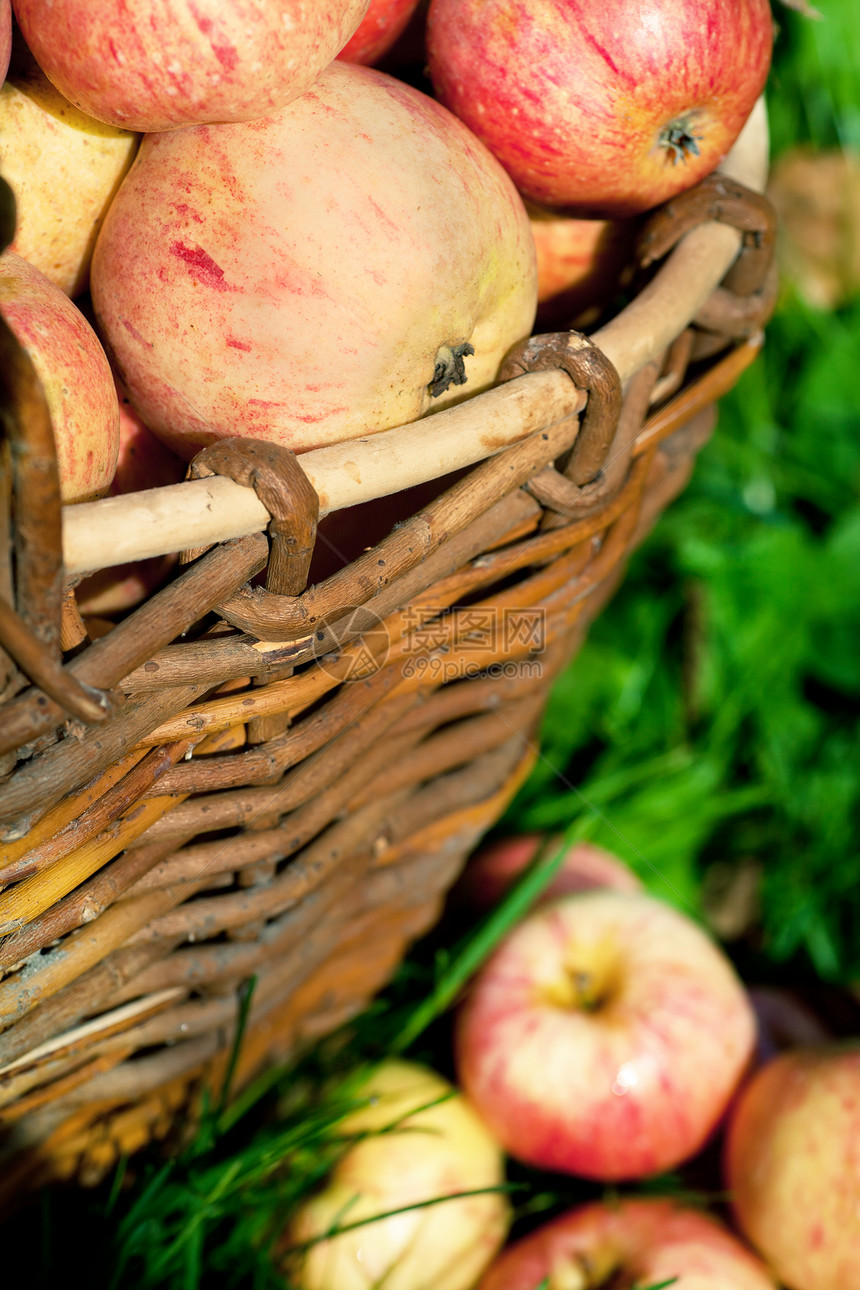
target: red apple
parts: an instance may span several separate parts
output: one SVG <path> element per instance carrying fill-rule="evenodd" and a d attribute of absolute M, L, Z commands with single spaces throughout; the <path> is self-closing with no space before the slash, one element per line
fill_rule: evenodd
<path fill-rule="evenodd" d="M 17 229 L 11 249 L 43 272 L 47 278 L 72 298 L 86 288 L 91 256 L 102 218 L 133 158 L 139 136 L 88 117 L 62 97 L 32 60 L 17 59 L 15 70 L 0 89 L 0 171 L 16 193 Z"/>
<path fill-rule="evenodd" d="M 0 258 L 0 311 L 21 345 L 28 351 L 45 392 L 55 438 L 63 501 L 68 503 L 91 499 L 106 492 L 113 477 L 118 454 L 119 420 L 118 401 L 108 361 L 92 328 L 72 302 L 37 269 L 9 249 Z"/>
<path fill-rule="evenodd" d="M 709 174 L 727 154 L 764 86 L 770 63 L 773 33 L 769 0 L 545 0 L 431 0 L 427 31 L 430 75 L 439 98 L 469 125 L 500 159 L 524 195 L 540 204 L 572 208 L 566 213 L 604 217 L 634 214 L 659 204 Z"/>
<path fill-rule="evenodd" d="M 393 46 L 406 27 L 420 0 L 371 0 L 368 9 L 358 28 L 338 56 L 342 60 L 365 65 L 373 65 Z"/>
<path fill-rule="evenodd" d="M 138 412 L 149 427 L 185 458 L 222 436 L 242 434 L 268 438 L 298 451 L 395 426 L 492 384 L 508 348 L 530 332 L 536 305 L 534 248 L 523 203 L 503 170 L 465 126 L 427 96 L 378 71 L 335 61 L 305 95 L 277 113 L 250 124 L 212 126 L 147 136 L 105 220 L 94 254 L 91 287 L 97 318 Z"/>
<path fill-rule="evenodd" d="M 574 1210 L 541 1227 L 503 1252 L 480 1282 L 479 1290 L 534 1290 L 548 1281 L 546 1290 L 597 1290 L 601 1287 L 648 1287 L 672 1282 L 673 1290 L 777 1290 L 765 1267 L 714 1219 L 698 1210 L 682 1207 L 672 1200 L 654 1199 L 588 1205 Z"/>
<path fill-rule="evenodd" d="M 95 118 L 129 130 L 154 131 L 207 122 L 252 120 L 277 110 L 305 91 L 355 32 L 369 0 L 221 0 L 138 0 L 132 5 L 120 0 L 14 0 L 14 11 L 26 43 L 53 84 L 74 105 Z"/>
<path fill-rule="evenodd" d="M 538 271 L 538 327 L 547 330 L 562 326 L 581 328 L 593 324 L 620 287 L 625 268 L 631 263 L 636 231 L 635 222 L 576 219 L 526 204 L 536 248 Z"/>
<path fill-rule="evenodd" d="M 111 496 L 146 490 L 180 482 L 185 477 L 185 463 L 167 448 L 143 423 L 133 409 L 121 381 L 115 378 L 119 403 L 119 447 L 116 470 L 109 491 Z M 161 584 L 178 560 L 178 555 L 172 554 L 128 563 L 101 570 L 82 580 L 76 590 L 77 604 L 82 614 L 96 617 L 121 613 L 137 605 Z"/>
<path fill-rule="evenodd" d="M 751 1055 L 755 1028 L 751 1007 L 729 961 L 698 925 L 674 909 L 642 893 L 599 890 L 569 896 L 532 912 L 506 937 L 475 978 L 456 1020 L 455 1034 L 456 1065 L 462 1087 L 509 1152 L 528 1164 L 603 1180 L 638 1178 L 671 1168 L 698 1152 L 716 1126 Z"/>
<path fill-rule="evenodd" d="M 488 910 L 497 904 L 513 881 L 531 861 L 544 838 L 541 834 L 532 833 L 496 840 L 482 847 L 469 861 L 452 894 L 457 901 L 479 910 Z M 589 842 L 577 842 L 570 846 L 555 876 L 540 897 L 539 903 L 546 903 L 559 897 L 596 888 L 608 887 L 624 891 L 639 891 L 643 886 L 634 873 L 618 858 Z M 557 838 L 550 844 L 555 848 L 562 844 L 562 838 Z"/>
<path fill-rule="evenodd" d="M 0 0 L 0 82 L 4 79 L 9 66 L 11 51 L 11 9 L 10 0 Z"/>
<path fill-rule="evenodd" d="M 858 1284 L 860 1273 L 860 1040 L 845 1044 L 789 1050 L 765 1065 L 742 1091 L 728 1125 L 725 1148 L 725 1176 L 738 1225 L 790 1290 L 845 1290 Z"/>

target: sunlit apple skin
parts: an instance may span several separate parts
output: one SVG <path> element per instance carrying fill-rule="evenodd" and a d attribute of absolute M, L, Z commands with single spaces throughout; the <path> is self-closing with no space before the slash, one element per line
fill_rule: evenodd
<path fill-rule="evenodd" d="M 374 1100 L 347 1116 L 340 1127 L 345 1134 L 366 1134 L 338 1161 L 323 1190 L 301 1205 L 291 1222 L 287 1240 L 294 1245 L 325 1233 L 332 1225 L 358 1220 L 460 1192 L 487 1190 L 480 1194 L 400 1213 L 311 1246 L 303 1257 L 288 1262 L 291 1283 L 298 1290 L 394 1290 L 471 1290 L 502 1244 L 509 1224 L 509 1201 L 501 1189 L 505 1171 L 501 1150 L 465 1098 L 437 1073 L 414 1063 L 391 1060 L 382 1063 L 356 1092 L 357 1100 L 374 1094 Z M 398 1131 L 380 1133 L 396 1124 Z"/>
<path fill-rule="evenodd" d="M 621 1278 L 618 1285 L 649 1287 L 673 1280 L 673 1290 L 776 1290 L 775 1283 L 761 1262 L 719 1223 L 699 1210 L 683 1207 L 671 1200 L 628 1200 L 611 1205 L 598 1203 L 575 1209 L 546 1224 L 505 1250 L 480 1281 L 478 1290 L 535 1290 L 549 1277 L 549 1290 L 586 1290 L 603 1286 L 614 1272 Z"/>
<path fill-rule="evenodd" d="M 358 27 L 369 0 L 193 0 L 97 0 L 14 0 L 14 11 L 26 42 L 49 79 L 70 102 L 94 118 L 133 131 L 161 131 L 199 123 L 252 120 L 278 109 L 309 88 Z"/>
<path fill-rule="evenodd" d="M 566 213 L 602 217 L 634 214 L 659 204 L 711 172 L 727 154 L 764 86 L 772 54 L 772 20 L 768 0 L 650 0 L 645 4 L 621 0 L 431 0 L 427 30 L 429 71 L 438 97 L 473 129 L 505 166 L 524 196 L 540 204 L 567 207 Z M 673 126 L 678 130 L 673 148 L 660 137 Z"/>
<path fill-rule="evenodd" d="M 763 1067 L 742 1091 L 728 1125 L 725 1144 L 725 1179 L 738 1225 L 790 1290 L 845 1290 L 858 1284 L 860 1273 L 860 1040 L 844 1044 L 787 1050 Z"/>
<path fill-rule="evenodd" d="M 367 11 L 358 28 L 338 56 L 341 60 L 367 65 L 375 64 L 391 48 L 405 29 L 418 4 L 418 0 L 371 0 Z"/>
<path fill-rule="evenodd" d="M 750 1057 L 754 1040 L 754 1018 L 743 988 L 726 957 L 693 921 L 646 894 L 599 890 L 566 897 L 534 911 L 512 930 L 475 978 L 455 1023 L 455 1055 L 460 1084 L 509 1153 L 528 1164 L 606 1181 L 640 1178 L 673 1167 L 698 1152 L 717 1124 Z"/>
<path fill-rule="evenodd" d="M 113 379 L 106 356 L 92 328 L 74 304 L 36 268 L 8 249 L 0 258 L 0 311 L 21 345 L 27 350 L 45 392 L 55 437 L 62 499 L 66 504 L 95 498 L 108 491 L 117 462 L 119 434 L 119 407 Z"/>
<path fill-rule="evenodd" d="M 334 61 L 310 91 L 276 114 L 248 124 L 205 127 L 147 136 L 103 224 L 92 263 L 91 288 L 97 319 L 135 406 L 145 423 L 186 459 L 221 436 L 246 435 L 270 439 L 298 451 L 396 426 L 492 385 L 507 350 L 530 332 L 537 302 L 534 248 L 523 203 L 503 169 L 464 125 L 426 95 L 373 69 Z M 464 383 L 431 393 L 438 358 L 466 345 L 475 350 L 464 361 Z"/>
<path fill-rule="evenodd" d="M 32 61 L 15 71 L 0 89 L 0 172 L 11 186 L 16 197 L 17 227 L 11 249 L 43 272 L 46 277 L 72 298 L 86 288 L 92 251 L 105 212 L 133 158 L 139 136 L 90 118 L 65 100 Z"/>
<path fill-rule="evenodd" d="M 497 839 L 481 847 L 470 860 L 452 892 L 457 902 L 479 910 L 487 910 L 497 905 L 511 884 L 530 862 L 544 839 L 542 834 L 530 833 L 511 837 Z M 639 891 L 643 887 L 636 875 L 618 858 L 589 842 L 578 842 L 570 846 L 556 874 L 539 898 L 538 903 L 544 904 L 563 896 L 596 888 L 608 887 L 624 891 Z M 555 839 L 551 844 L 554 850 L 561 844 L 562 839 Z"/>

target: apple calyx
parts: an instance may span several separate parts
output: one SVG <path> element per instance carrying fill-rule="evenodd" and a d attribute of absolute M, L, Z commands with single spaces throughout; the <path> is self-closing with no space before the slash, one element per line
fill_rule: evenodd
<path fill-rule="evenodd" d="M 605 974 L 599 974 L 572 964 L 565 964 L 562 975 L 555 980 L 546 984 L 541 992 L 545 1000 L 559 1007 L 576 1011 L 595 1012 L 605 1001 L 607 994 Z"/>
<path fill-rule="evenodd" d="M 662 129 L 658 138 L 658 147 L 664 150 L 674 165 L 700 155 L 699 144 L 705 136 L 694 133 L 695 111 L 683 115 L 672 120 Z"/>
<path fill-rule="evenodd" d="M 474 348 L 468 341 L 451 346 L 443 345 L 438 350 L 435 358 L 433 378 L 428 385 L 430 396 L 435 398 L 446 392 L 451 385 L 464 385 L 468 379 L 465 369 L 464 358 L 475 354 Z"/>
<path fill-rule="evenodd" d="M 630 1283 L 620 1267 L 618 1253 L 608 1242 L 587 1254 L 561 1254 L 553 1263 L 547 1283 L 547 1290 L 624 1290 Z"/>

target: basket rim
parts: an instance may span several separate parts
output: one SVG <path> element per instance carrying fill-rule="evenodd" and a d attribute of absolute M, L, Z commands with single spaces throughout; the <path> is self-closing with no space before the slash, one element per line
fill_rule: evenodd
<path fill-rule="evenodd" d="M 582 411 L 583 396 L 564 372 L 530 372 L 409 424 L 302 453 L 301 466 L 320 498 L 320 516 L 383 497 L 489 458 L 533 433 Z M 63 561 L 67 576 L 247 536 L 265 529 L 272 517 L 253 489 L 219 475 L 62 507 Z M 642 293 L 589 339 L 612 361 L 624 384 L 645 364 L 654 360 L 684 330 L 726 274 L 740 248 L 741 232 L 713 221 L 693 229 L 680 241 Z M 770 152 L 765 100 L 761 96 L 718 172 L 760 193 L 765 187 Z"/>

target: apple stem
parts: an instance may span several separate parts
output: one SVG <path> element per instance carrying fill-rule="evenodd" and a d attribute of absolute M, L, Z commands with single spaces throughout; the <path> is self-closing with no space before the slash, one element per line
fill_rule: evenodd
<path fill-rule="evenodd" d="M 468 341 L 454 346 L 441 346 L 436 355 L 433 378 L 428 386 L 431 397 L 435 398 L 446 392 L 451 385 L 464 385 L 468 379 L 465 369 L 464 358 L 475 354 L 474 348 Z"/>

